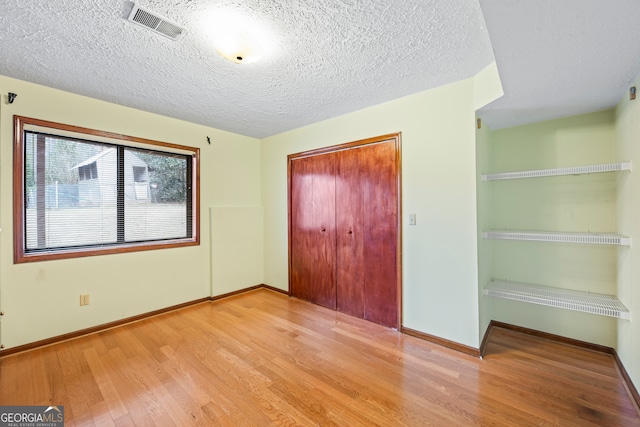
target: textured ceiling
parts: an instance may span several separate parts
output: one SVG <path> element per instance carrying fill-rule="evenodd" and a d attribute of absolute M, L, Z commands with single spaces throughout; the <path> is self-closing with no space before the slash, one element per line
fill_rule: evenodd
<path fill-rule="evenodd" d="M 84 0 L 0 0 L 0 74 L 152 112 L 255 137 L 264 137 L 403 96 L 473 76 L 494 60 L 478 0 L 143 0 L 135 3 L 187 28 L 187 32 L 177 43 L 123 19 L 124 1 Z M 214 51 L 207 33 L 207 22 L 226 11 L 233 11 L 252 19 L 272 33 L 275 48 L 272 54 L 253 64 L 239 65 L 224 60 Z"/>
<path fill-rule="evenodd" d="M 479 114 L 491 129 L 495 129 L 613 108 L 625 94 L 640 71 L 640 2 L 636 0 L 562 0 L 480 0 L 504 90 L 504 96 L 480 110 Z"/>
<path fill-rule="evenodd" d="M 174 0 L 141 0 L 135 3 L 187 28 L 187 32 L 177 43 L 123 19 L 124 0 L 0 0 L 0 74 L 140 109 L 254 137 L 264 137 L 475 75 L 495 59 L 506 95 L 478 111 L 486 123 L 494 129 L 611 108 L 617 103 L 640 70 L 640 8 L 637 0 Z M 230 12 L 241 15 L 272 34 L 273 51 L 257 63 L 242 65 L 227 62 L 214 51 L 209 32 L 216 19 Z"/>

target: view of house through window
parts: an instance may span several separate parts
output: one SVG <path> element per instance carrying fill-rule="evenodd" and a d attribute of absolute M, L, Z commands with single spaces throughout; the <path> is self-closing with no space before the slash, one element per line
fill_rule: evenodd
<path fill-rule="evenodd" d="M 166 239 L 181 237 L 186 237 L 190 232 L 185 214 L 188 200 L 187 194 L 188 160 L 183 156 L 156 153 L 127 149 L 124 157 L 125 179 L 125 241 L 132 241 Z"/>
<path fill-rule="evenodd" d="M 187 240 L 193 242 L 194 226 L 193 155 L 166 151 L 159 147 L 144 148 L 88 140 L 23 129 L 21 137 L 23 162 L 23 210 L 20 214 L 24 221 L 20 231 L 23 235 L 22 248 L 25 255 L 62 251 L 67 254 L 76 250 L 100 249 L 131 245 L 139 249 L 140 243 L 176 242 Z"/>

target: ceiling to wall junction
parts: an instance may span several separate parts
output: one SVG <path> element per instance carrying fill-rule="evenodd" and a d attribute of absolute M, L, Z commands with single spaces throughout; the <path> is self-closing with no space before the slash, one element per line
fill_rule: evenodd
<path fill-rule="evenodd" d="M 481 109 L 480 114 L 492 128 L 496 128 L 612 107 L 640 69 L 640 26 L 632 25 L 639 9 L 632 0 L 605 2 L 597 0 L 555 2 L 551 0 L 346 0 L 290 1 L 238 0 L 144 0 L 135 4 L 187 28 L 176 42 L 123 19 L 132 5 L 120 1 L 100 2 L 92 0 L 5 0 L 0 15 L 0 74 L 147 111 L 259 138 L 264 137 L 473 76 L 496 60 L 505 91 L 504 97 Z M 258 40 L 268 47 L 257 62 L 239 65 L 223 58 L 213 45 L 213 30 L 243 25 L 259 31 Z"/>

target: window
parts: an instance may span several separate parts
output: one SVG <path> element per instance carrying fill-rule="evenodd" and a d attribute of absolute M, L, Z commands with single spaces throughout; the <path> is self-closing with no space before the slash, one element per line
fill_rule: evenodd
<path fill-rule="evenodd" d="M 199 150 L 195 148 L 126 136 L 23 117 L 15 116 L 14 173 L 14 259 L 16 263 L 193 245 L 199 244 Z"/>
<path fill-rule="evenodd" d="M 141 183 L 146 182 L 148 179 L 148 166 L 133 166 L 133 174 L 134 182 Z"/>
<path fill-rule="evenodd" d="M 98 163 L 94 162 L 90 164 L 78 167 L 79 176 L 79 180 L 85 180 L 96 179 L 97 177 L 97 164 Z"/>

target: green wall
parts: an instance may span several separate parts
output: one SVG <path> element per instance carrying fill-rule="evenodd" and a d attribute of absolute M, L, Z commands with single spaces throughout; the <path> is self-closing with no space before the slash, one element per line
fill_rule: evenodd
<path fill-rule="evenodd" d="M 286 156 L 291 153 L 396 132 L 402 132 L 403 238 L 403 326 L 473 347 L 479 346 L 475 133 L 475 109 L 502 94 L 496 67 L 493 63 L 475 77 L 268 138 L 262 141 L 0 76 L 0 92 L 18 92 L 16 103 L 0 105 L 0 226 L 4 230 L 0 235 L 0 304 L 6 314 L 2 319 L 0 341 L 9 348 L 209 296 L 219 295 L 263 283 L 284 289 L 288 288 Z M 12 260 L 12 119 L 14 114 L 201 148 L 201 246 L 13 265 Z M 91 294 L 91 305 L 79 307 L 79 294 Z M 417 226 L 407 225 L 408 213 L 417 214 Z"/>
<path fill-rule="evenodd" d="M 404 295 L 403 322 L 405 326 L 477 348 L 478 344 L 477 248 L 474 113 L 476 106 L 491 100 L 500 84 L 494 63 L 473 78 L 332 119 L 261 141 L 0 76 L 0 90 L 20 94 L 15 103 L 2 105 L 0 112 L 0 193 L 0 224 L 4 232 L 0 236 L 0 303 L 6 314 L 1 320 L 2 343 L 9 348 L 212 295 L 219 295 L 263 283 L 287 290 L 287 233 L 286 154 L 393 132 L 402 132 L 404 233 L 403 254 Z M 201 246 L 16 265 L 12 264 L 12 119 L 14 114 L 201 148 Z M 91 305 L 79 307 L 79 294 L 91 294 Z M 408 213 L 417 213 L 418 225 L 409 227 L 405 220 Z M 205 143 L 208 135 L 213 144 Z"/>
<path fill-rule="evenodd" d="M 630 101 L 627 94 L 620 102 L 615 111 L 617 137 L 616 156 L 618 161 L 632 161 L 632 172 L 618 177 L 617 207 L 617 215 L 618 227 L 620 233 L 632 236 L 632 247 L 625 249 L 620 249 L 618 254 L 617 275 L 617 294 L 619 298 L 631 312 L 632 317 L 631 322 L 618 320 L 617 343 L 617 349 L 619 356 L 637 388 L 640 389 L 640 321 L 640 253 L 638 243 L 640 239 L 640 173 L 637 169 L 640 164 L 640 100 Z M 640 77 L 632 85 L 640 86 Z"/>
<path fill-rule="evenodd" d="M 477 223 L 478 241 L 478 279 L 479 323 L 479 339 L 483 338 L 491 320 L 493 299 L 482 296 L 484 285 L 492 279 L 492 270 L 493 256 L 491 240 L 482 239 L 482 230 L 491 229 L 493 190 L 493 186 L 481 181 L 481 174 L 486 173 L 493 170 L 492 161 L 492 133 L 485 123 L 476 132 L 477 195 L 478 215 Z"/>
<path fill-rule="evenodd" d="M 287 229 L 286 154 L 402 131 L 403 326 L 477 348 L 491 319 L 614 347 L 637 385 L 640 381 L 640 330 L 636 323 L 580 313 L 484 297 L 481 289 L 493 277 L 617 295 L 633 314 L 640 312 L 640 251 L 636 249 L 523 242 L 488 241 L 480 239 L 482 229 L 526 229 L 572 231 L 614 231 L 640 237 L 640 173 L 602 174 L 489 182 L 480 181 L 480 173 L 547 168 L 630 160 L 639 164 L 640 104 L 623 99 L 614 110 L 495 131 L 475 128 L 475 110 L 503 93 L 494 63 L 473 78 L 399 99 L 265 139 L 256 139 L 164 117 L 0 76 L 0 93 L 15 92 L 20 95 L 13 104 L 0 103 L 0 307 L 5 312 L 0 327 L 0 342 L 9 348 L 212 295 L 219 295 L 263 283 L 287 290 Z M 201 148 L 201 246 L 15 265 L 12 261 L 12 155 L 14 114 Z M 79 294 L 90 293 L 91 305 L 79 307 Z M 417 214 L 417 226 L 408 226 L 408 214 Z"/>
<path fill-rule="evenodd" d="M 265 139 L 262 148 L 262 197 L 265 214 L 265 279 L 267 284 L 284 289 L 288 288 L 287 215 L 287 154 L 338 144 L 395 132 L 402 132 L 403 326 L 473 347 L 479 347 L 476 191 L 475 103 L 496 99 L 495 67 L 491 65 L 477 77 L 399 99 Z M 408 214 L 416 214 L 417 225 L 408 225 Z M 483 90 L 473 90 L 479 82 L 484 82 Z"/>
<path fill-rule="evenodd" d="M 518 230 L 616 232 L 616 173 L 481 182 L 481 186 L 491 187 L 491 198 L 488 228 Z M 615 118 L 612 110 L 590 114 L 493 131 L 489 136 L 491 147 L 489 169 L 483 173 L 553 168 L 615 162 Z M 584 291 L 608 294 L 616 294 L 616 269 L 618 248 L 598 245 L 583 245 L 494 240 L 490 242 L 490 247 L 481 253 L 481 261 L 490 256 L 492 278 Z M 612 347 L 616 345 L 616 320 L 612 318 L 500 299 L 492 299 L 491 317 L 496 320 Z"/>
<path fill-rule="evenodd" d="M 262 264 L 231 257 L 225 266 L 243 272 L 241 277 L 230 277 L 212 267 L 211 248 L 228 247 L 238 253 L 238 245 L 258 248 L 259 255 L 252 254 L 253 259 L 262 259 L 262 227 L 244 229 L 240 243 L 235 236 L 218 232 L 212 242 L 209 217 L 210 207 L 224 206 L 229 209 L 260 206 L 260 140 L 144 112 L 13 79 L 0 76 L 0 93 L 15 92 L 18 96 L 13 104 L 0 103 L 0 297 L 1 307 L 5 314 L 1 319 L 1 342 L 9 348 L 110 322 L 178 304 L 255 285 L 262 282 Z M 13 115 L 20 115 L 139 137 L 201 148 L 201 242 L 199 246 L 13 265 L 12 201 Z M 225 229 L 239 226 L 236 215 L 224 215 L 217 228 Z M 79 307 L 79 294 L 89 293 L 91 305 Z M 254 209 L 244 217 L 254 218 Z M 211 146 L 206 141 L 207 135 L 212 140 Z"/>
<path fill-rule="evenodd" d="M 618 295 L 632 313 L 640 313 L 640 251 L 635 249 L 522 242 L 487 241 L 480 238 L 482 229 L 503 228 L 573 231 L 615 231 L 640 237 L 640 173 L 602 174 L 481 183 L 480 173 L 604 163 L 627 160 L 639 163 L 640 104 L 623 100 L 615 110 L 494 131 L 485 127 L 475 131 L 475 110 L 502 93 L 495 63 L 472 78 L 260 140 L 131 109 L 0 76 L 0 93 L 15 92 L 20 95 L 13 104 L 0 103 L 0 303 L 3 312 L 0 341 L 9 348 L 212 295 L 219 295 L 263 283 L 287 290 L 287 231 L 286 154 L 402 131 L 403 326 L 477 348 L 491 319 L 615 347 L 636 384 L 640 383 L 640 331 L 636 323 L 580 313 L 484 297 L 481 289 L 491 277 Z M 201 246 L 14 265 L 12 259 L 12 115 L 16 114 L 201 148 Z M 79 307 L 79 294 L 90 293 L 91 305 Z M 408 226 L 408 214 L 417 214 L 417 226 Z"/>
<path fill-rule="evenodd" d="M 640 310 L 640 251 L 633 242 L 640 234 L 640 175 L 637 171 L 599 174 L 487 182 L 478 182 L 478 223 L 480 228 L 572 231 L 615 232 L 632 237 L 632 247 L 617 247 L 508 241 L 487 241 L 479 243 L 479 278 L 480 290 L 488 280 L 486 272 L 489 263 L 489 277 L 616 295 L 631 312 L 630 321 L 480 296 L 480 327 L 492 319 L 603 345 L 615 348 L 636 387 L 640 384 L 640 328 L 635 320 Z M 637 137 L 640 133 L 640 104 L 624 96 L 617 109 L 494 131 L 477 131 L 477 161 L 479 173 L 499 172 L 630 161 L 634 164 L 640 163 L 640 145 Z"/>

